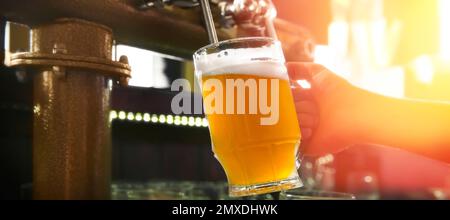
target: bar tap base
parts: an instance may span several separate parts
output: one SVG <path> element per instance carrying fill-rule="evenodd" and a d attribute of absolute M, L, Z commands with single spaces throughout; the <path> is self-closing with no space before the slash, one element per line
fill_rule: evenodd
<path fill-rule="evenodd" d="M 62 18 L 52 22 L 33 26 L 31 32 L 31 52 L 12 54 L 9 66 L 22 68 L 33 74 L 34 85 L 33 108 L 33 199 L 110 199 L 111 159 L 111 127 L 109 117 L 113 80 L 124 83 L 130 75 L 130 68 L 125 57 L 121 58 L 120 62 L 112 62 L 112 30 L 105 26 L 78 19 Z"/>

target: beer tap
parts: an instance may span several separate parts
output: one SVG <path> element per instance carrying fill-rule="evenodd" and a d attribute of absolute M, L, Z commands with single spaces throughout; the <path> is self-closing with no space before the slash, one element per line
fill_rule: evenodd
<path fill-rule="evenodd" d="M 217 22 L 214 24 L 219 28 L 229 29 L 238 27 L 238 36 L 269 36 L 273 38 L 277 38 L 275 32 L 273 21 L 276 16 L 276 10 L 271 1 L 272 0 L 208 0 L 213 9 L 214 17 Z M 186 9 L 189 8 L 194 8 L 202 5 L 200 0 L 145 0 L 137 7 L 142 10 L 153 8 L 157 8 L 162 9 L 166 6 L 173 6 Z"/>
<path fill-rule="evenodd" d="M 273 24 L 273 20 L 276 16 L 276 10 L 271 1 L 272 0 L 227 0 L 219 2 L 219 6 L 221 13 L 221 22 L 222 26 L 229 27 L 237 25 L 243 33 L 237 35 L 263 36 L 268 36 L 276 39 L 275 30 Z"/>
<path fill-rule="evenodd" d="M 283 48 L 287 60 L 292 61 L 309 61 L 313 60 L 313 53 L 315 45 L 314 36 L 306 29 L 281 19 L 276 19 L 277 13 L 276 9 L 271 0 L 209 0 L 212 16 L 215 22 L 213 23 L 219 34 L 219 39 L 223 39 L 244 37 L 269 37 L 283 42 Z M 183 9 L 190 8 L 193 10 L 200 8 L 200 0 L 145 0 L 140 6 L 141 9 L 160 8 L 169 10 L 174 8 Z M 190 13 L 195 17 L 194 23 L 208 27 L 208 20 L 199 19 L 195 13 Z"/>

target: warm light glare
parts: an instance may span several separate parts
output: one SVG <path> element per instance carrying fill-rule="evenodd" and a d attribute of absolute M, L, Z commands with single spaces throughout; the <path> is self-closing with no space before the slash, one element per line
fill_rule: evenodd
<path fill-rule="evenodd" d="M 312 88 L 310 83 L 306 80 L 297 80 L 298 85 L 302 88 L 305 89 L 310 89 Z"/>
<path fill-rule="evenodd" d="M 323 165 L 332 163 L 334 160 L 334 156 L 330 154 L 327 155 L 322 157 L 317 160 L 317 164 L 319 165 Z"/>
<path fill-rule="evenodd" d="M 346 55 L 348 51 L 349 28 L 349 24 L 347 22 L 343 21 L 333 21 L 329 26 L 328 28 L 329 32 L 329 46 L 340 55 Z"/>
<path fill-rule="evenodd" d="M 333 64 L 334 60 L 332 56 L 330 51 L 330 47 L 327 45 L 316 45 L 314 51 L 314 63 L 320 64 L 324 66 L 329 67 Z"/>
<path fill-rule="evenodd" d="M 34 106 L 33 109 L 33 113 L 36 114 L 40 114 L 40 105 L 38 104 Z M 114 112 L 116 116 L 117 119 L 117 114 L 114 110 Z"/>
<path fill-rule="evenodd" d="M 422 82 L 427 84 L 431 84 L 433 80 L 434 72 L 433 62 L 431 57 L 426 55 L 425 55 L 416 59 L 413 63 L 413 67 L 416 74 L 417 79 Z"/>
<path fill-rule="evenodd" d="M 440 0 L 439 3 L 440 25 L 440 46 L 441 54 L 442 58 L 446 60 L 450 60 L 450 0 Z"/>
<path fill-rule="evenodd" d="M 373 177 L 371 176 L 365 176 L 364 178 L 364 182 L 368 183 L 372 183 L 373 179 Z"/>

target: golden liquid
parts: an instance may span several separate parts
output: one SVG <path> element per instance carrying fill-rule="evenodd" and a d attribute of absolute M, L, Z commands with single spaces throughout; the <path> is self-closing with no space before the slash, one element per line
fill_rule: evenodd
<path fill-rule="evenodd" d="M 279 120 L 277 124 L 269 126 L 263 126 L 260 122 L 260 118 L 269 116 L 260 114 L 258 109 L 258 114 L 212 114 L 207 115 L 209 123 L 214 152 L 225 171 L 230 185 L 239 186 L 247 186 L 268 183 L 285 180 L 297 172 L 296 167 L 296 156 L 301 136 L 289 81 L 279 79 Z M 207 79 L 216 79 L 222 82 L 225 101 L 226 87 L 226 79 L 254 79 L 258 80 L 263 79 L 268 79 L 268 104 L 271 105 L 271 88 L 270 80 L 274 78 L 253 75 L 239 74 L 223 74 L 219 75 L 202 76 L 203 85 Z M 247 90 L 245 100 L 248 107 L 249 93 Z M 203 91 L 203 97 L 207 96 L 213 91 Z M 235 89 L 234 97 L 236 109 L 237 93 Z M 211 106 L 205 106 L 206 111 Z M 257 82 L 258 93 L 259 95 L 259 85 Z M 226 106 L 224 100 L 224 113 Z"/>

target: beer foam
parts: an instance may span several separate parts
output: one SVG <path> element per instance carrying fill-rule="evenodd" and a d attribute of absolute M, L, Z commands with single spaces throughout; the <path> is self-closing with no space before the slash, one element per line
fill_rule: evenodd
<path fill-rule="evenodd" d="M 196 69 L 201 76 L 205 76 L 225 74 L 237 74 L 254 75 L 266 77 L 280 78 L 281 79 L 288 80 L 287 69 L 284 62 L 285 62 L 283 54 L 278 50 L 271 47 L 265 48 L 239 49 L 228 49 L 218 53 L 194 57 L 196 60 Z"/>

